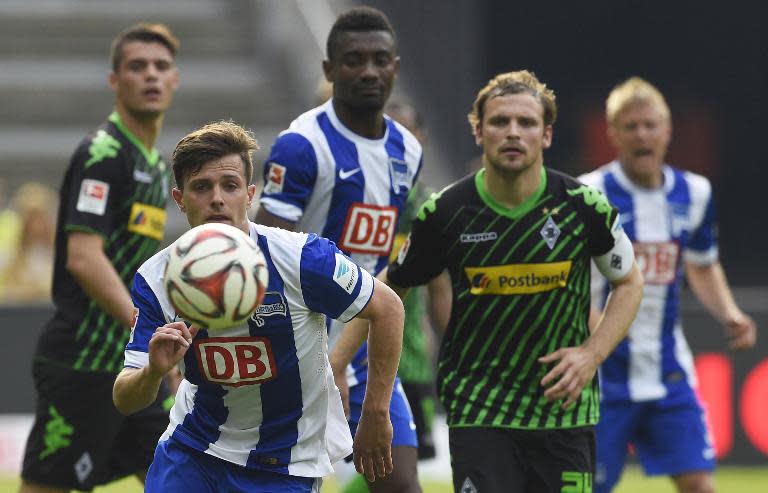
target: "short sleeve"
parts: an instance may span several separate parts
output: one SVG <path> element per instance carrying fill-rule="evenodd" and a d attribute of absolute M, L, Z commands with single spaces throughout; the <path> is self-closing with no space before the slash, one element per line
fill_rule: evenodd
<path fill-rule="evenodd" d="M 433 194 L 430 198 L 422 204 L 412 223 L 411 231 L 407 239 L 403 243 L 396 257 L 389 267 L 387 274 L 388 278 L 394 285 L 402 287 L 410 287 L 425 284 L 440 274 L 446 267 L 445 251 L 447 243 L 443 238 L 439 224 L 439 218 L 436 212 L 439 194 Z"/>
<path fill-rule="evenodd" d="M 686 261 L 701 265 L 706 265 L 715 262 L 718 256 L 717 233 L 715 203 L 710 192 L 704 202 L 704 208 L 702 218 L 699 224 L 691 233 L 690 239 L 684 253 Z"/>
<path fill-rule="evenodd" d="M 361 268 L 339 250 L 334 243 L 324 238 L 309 234 L 301 252 L 300 268 L 301 288 L 306 306 L 314 311 L 326 314 L 331 318 L 347 322 L 363 310 L 372 296 L 374 283 L 373 278 L 367 271 Z"/>
<path fill-rule="evenodd" d="M 65 212 L 64 227 L 67 231 L 78 230 L 92 232 L 107 237 L 112 233 L 114 211 L 120 207 L 123 187 L 132 182 L 126 176 L 125 164 L 119 152 L 122 146 L 120 142 L 103 130 L 99 130 L 93 138 L 85 141 L 73 155 L 70 165 L 70 179 L 64 195 L 66 201 L 61 206 Z"/>
<path fill-rule="evenodd" d="M 151 336 L 157 328 L 165 325 L 166 321 L 161 307 L 156 295 L 141 274 L 137 273 L 132 284 L 131 296 L 134 307 L 134 316 L 129 341 L 125 350 L 125 367 L 140 368 L 148 365 L 148 347 Z"/>
<path fill-rule="evenodd" d="M 586 226 L 588 251 L 591 257 L 596 257 L 604 255 L 612 249 L 623 230 L 618 210 L 610 203 L 605 195 L 595 187 L 590 185 L 582 185 L 574 190 L 569 190 L 569 194 L 582 200 L 581 209 L 584 216 L 583 220 Z"/>
<path fill-rule="evenodd" d="M 259 203 L 271 214 L 292 222 L 298 222 L 303 215 L 308 201 L 312 193 L 317 177 L 317 157 L 313 147 L 307 138 L 300 134 L 293 132 L 287 132 L 280 135 L 274 144 L 264 167 L 264 186 Z"/>

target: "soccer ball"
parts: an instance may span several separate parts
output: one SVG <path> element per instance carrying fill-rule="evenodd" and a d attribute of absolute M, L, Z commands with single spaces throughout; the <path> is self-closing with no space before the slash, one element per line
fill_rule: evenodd
<path fill-rule="evenodd" d="M 247 321 L 263 300 L 268 280 L 268 272 L 264 255 L 254 241 L 238 228 L 220 223 L 209 223 L 190 229 L 170 246 L 170 257 L 165 271 L 164 284 L 169 301 L 179 316 L 197 326 L 211 330 L 221 330 L 241 325 Z"/>

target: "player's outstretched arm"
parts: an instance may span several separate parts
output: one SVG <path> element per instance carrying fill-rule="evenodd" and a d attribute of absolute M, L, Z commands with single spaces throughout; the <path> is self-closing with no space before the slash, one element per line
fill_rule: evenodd
<path fill-rule="evenodd" d="M 561 348 L 539 359 L 541 363 L 557 363 L 542 379 L 541 384 L 548 388 L 544 394 L 548 400 L 553 401 L 564 399 L 563 409 L 575 403 L 584 387 L 592 380 L 599 366 L 625 336 L 638 310 L 643 292 L 643 278 L 635 262 L 623 278 L 611 281 L 611 290 L 602 315 L 591 335 L 581 346 L 575 347 Z"/>
<path fill-rule="evenodd" d="M 691 288 L 698 299 L 713 316 L 725 326 L 727 335 L 730 339 L 730 347 L 739 350 L 751 348 L 756 342 L 757 335 L 755 322 L 739 308 L 734 299 L 725 274 L 720 262 L 703 265 L 686 262 L 685 267 L 686 277 Z"/>
<path fill-rule="evenodd" d="M 404 322 L 404 311 L 402 303 L 398 295 L 383 283 L 376 279 L 373 298 L 359 316 L 369 320 L 368 353 L 368 378 L 361 416 L 353 444 L 355 469 L 372 482 L 391 473 L 393 469 L 391 450 L 391 444 L 393 432 L 389 414 L 389 408 L 397 369 L 402 348 L 402 341 Z"/>
<path fill-rule="evenodd" d="M 177 321 L 165 325 L 156 329 L 149 342 L 149 363 L 142 368 L 124 368 L 118 376 L 113 387 L 113 400 L 116 407 L 122 414 L 127 415 L 132 414 L 149 406 L 156 398 L 163 377 L 183 358 L 197 331 L 194 327 L 188 329 L 184 322 Z"/>

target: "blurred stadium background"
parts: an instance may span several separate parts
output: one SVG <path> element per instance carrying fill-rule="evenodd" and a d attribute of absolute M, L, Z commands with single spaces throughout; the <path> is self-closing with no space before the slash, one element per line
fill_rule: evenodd
<path fill-rule="evenodd" d="M 373 0 L 362 2 L 327 0 L 1 0 L 0 13 L 0 209 L 12 206 L 11 196 L 23 183 L 38 182 L 57 189 L 70 155 L 81 138 L 109 113 L 112 96 L 106 84 L 109 42 L 116 33 L 137 20 L 167 22 L 182 43 L 178 58 L 182 82 L 157 146 L 167 158 L 178 138 L 204 122 L 228 117 L 253 129 L 263 147 L 255 160 L 262 163 L 275 136 L 291 119 L 314 104 L 326 34 L 337 13 L 353 3 L 372 4 L 388 14 L 397 31 L 402 61 L 395 97 L 413 102 L 424 114 L 429 134 L 423 179 L 437 189 L 470 170 L 477 155 L 465 118 L 475 93 L 494 73 L 528 67 L 557 92 L 560 109 L 553 146 L 545 156 L 546 165 L 576 174 L 612 159 L 603 121 L 603 101 L 612 86 L 631 75 L 640 75 L 657 85 L 668 97 L 675 129 L 668 161 L 710 177 L 719 205 L 721 257 L 741 306 L 755 318 L 762 332 L 756 349 L 737 357 L 726 351 L 720 328 L 688 295 L 683 309 L 686 331 L 697 356 L 697 367 L 721 465 L 717 478 L 721 492 L 768 491 L 768 343 L 768 265 L 764 258 L 768 233 L 763 189 L 768 181 L 763 148 L 768 96 L 768 32 L 754 4 L 736 1 L 727 6 L 705 2 L 640 0 L 579 2 L 513 2 L 494 0 L 449 3 L 439 0 Z M 36 335 L 52 309 L 43 301 L 29 304 L 0 304 L 0 325 L 7 335 L 0 353 L 0 471 L 0 491 L 13 491 L 34 400 L 29 361 Z M 445 450 L 439 459 L 424 465 L 428 491 L 450 491 Z M 633 468 L 618 491 L 673 491 L 665 480 L 644 480 Z M 170 207 L 167 241 L 175 238 L 187 227 L 182 216 Z M 140 491 L 132 480 L 96 492 Z M 334 491 L 332 480 L 322 491 Z"/>

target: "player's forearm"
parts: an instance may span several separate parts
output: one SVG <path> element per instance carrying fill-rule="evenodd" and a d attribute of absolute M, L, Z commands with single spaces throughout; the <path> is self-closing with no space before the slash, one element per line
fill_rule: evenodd
<path fill-rule="evenodd" d="M 128 290 L 110 262 L 101 249 L 87 253 L 72 253 L 68 254 L 67 268 L 88 296 L 94 300 L 98 305 L 102 309 L 121 323 L 126 329 L 130 327 L 133 310 L 133 305 Z"/>
<path fill-rule="evenodd" d="M 113 401 L 118 411 L 125 415 L 129 415 L 139 411 L 147 407 L 156 399 L 163 376 L 154 374 L 148 366 L 140 369 L 130 368 L 124 368 L 116 379 L 113 388 Z"/>
<path fill-rule="evenodd" d="M 723 269 L 719 262 L 706 265 L 699 265 L 686 263 L 686 277 L 691 288 L 700 302 L 715 318 L 724 323 L 736 317 L 740 312 L 729 286 Z"/>
<path fill-rule="evenodd" d="M 632 269 L 621 281 L 613 282 L 602 316 L 585 344 L 592 352 L 600 364 L 609 355 L 620 341 L 625 337 L 630 326 L 635 317 L 641 301 L 643 292 L 643 280 L 637 265 L 633 265 Z"/>
<path fill-rule="evenodd" d="M 363 413 L 380 413 L 388 410 L 395 378 L 402 348 L 402 342 L 404 322 L 404 312 L 402 302 L 393 291 L 383 286 L 376 286 L 380 300 L 370 318 L 370 324 L 368 340 L 368 377 L 365 397 L 363 405 Z"/>

